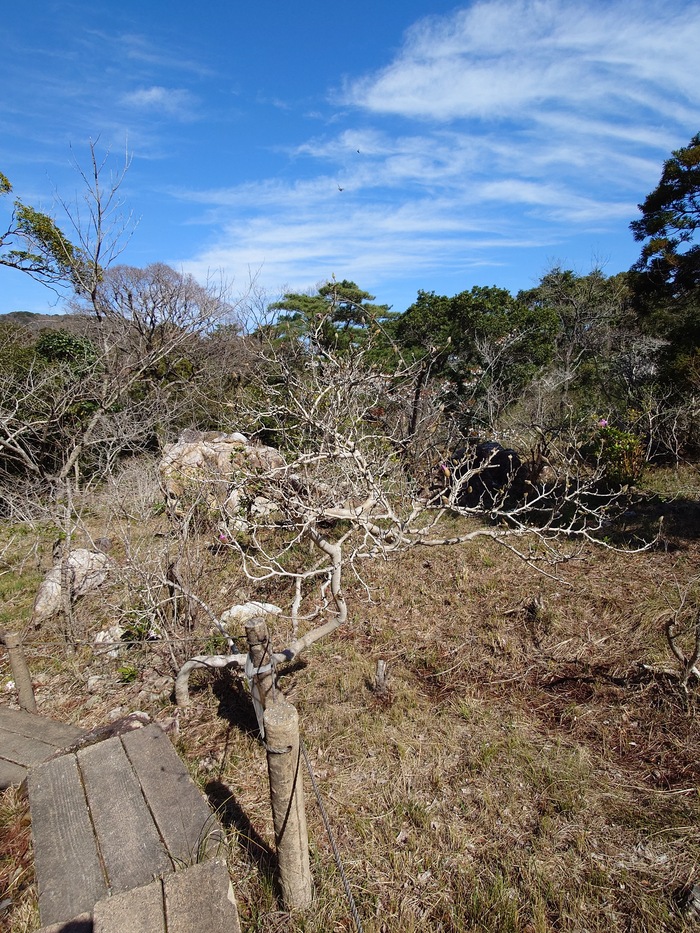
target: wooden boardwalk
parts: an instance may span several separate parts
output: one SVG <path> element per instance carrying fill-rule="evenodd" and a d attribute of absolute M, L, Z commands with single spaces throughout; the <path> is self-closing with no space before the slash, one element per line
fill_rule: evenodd
<path fill-rule="evenodd" d="M 84 730 L 72 725 L 61 723 L 35 714 L 0 706 L 0 791 L 14 784 L 20 784 L 26 777 L 30 768 L 45 761 L 58 751 L 70 745 L 84 734 Z"/>
<path fill-rule="evenodd" d="M 220 824 L 164 732 L 156 724 L 100 740 L 100 736 L 29 713 L 0 707 L 0 781 L 3 788 L 27 779 L 42 933 L 240 933 L 238 914 L 225 862 L 221 857 L 224 838 Z"/>
<path fill-rule="evenodd" d="M 179 930 L 236 933 L 240 926 L 224 863 L 216 858 L 223 846 L 223 832 L 207 802 L 190 778 L 186 767 L 159 726 L 152 724 L 102 741 L 37 765 L 30 772 L 28 784 L 41 922 L 59 930 L 72 928 L 65 925 L 81 915 L 91 916 L 96 933 L 134 930 L 140 933 L 175 933 Z"/>
<path fill-rule="evenodd" d="M 93 909 L 67 922 L 61 922 L 42 927 L 39 933 L 240 933 L 237 909 L 225 861 L 217 859 L 190 867 L 141 887 L 99 900 Z"/>

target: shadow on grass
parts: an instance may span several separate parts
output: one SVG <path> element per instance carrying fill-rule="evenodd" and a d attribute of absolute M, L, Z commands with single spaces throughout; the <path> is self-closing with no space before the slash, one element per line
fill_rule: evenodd
<path fill-rule="evenodd" d="M 220 780 L 211 780 L 205 784 L 205 792 L 211 805 L 215 810 L 218 818 L 225 829 L 232 829 L 236 831 L 238 843 L 249 861 L 255 864 L 262 876 L 276 888 L 276 879 L 278 863 L 276 854 L 255 829 L 240 804 L 236 801 L 231 789 Z"/>
<path fill-rule="evenodd" d="M 612 520 L 607 530 L 606 539 L 614 545 L 624 548 L 632 548 L 639 547 L 645 543 L 651 543 L 654 550 L 674 551 L 685 548 L 686 544 L 700 539 L 700 502 L 690 498 L 665 499 L 656 495 L 649 496 L 631 496 L 627 499 L 624 510 Z"/>
<path fill-rule="evenodd" d="M 217 715 L 244 734 L 259 738 L 259 728 L 251 697 L 243 678 L 225 668 L 215 676 L 212 686 L 212 690 L 219 703 L 217 711 Z M 306 662 L 300 659 L 284 667 L 278 674 L 278 688 L 284 693 L 284 679 L 289 676 L 306 667 Z"/>
<path fill-rule="evenodd" d="M 253 737 L 259 737 L 259 729 L 252 701 L 249 693 L 242 678 L 224 668 L 214 679 L 212 686 L 213 693 L 219 702 L 217 715 L 244 734 Z"/>
<path fill-rule="evenodd" d="M 655 496 L 649 498 L 640 509 L 641 514 L 650 522 L 657 522 L 663 518 L 663 534 L 686 540 L 700 540 L 700 504 L 697 500 L 682 498 L 667 500 Z"/>

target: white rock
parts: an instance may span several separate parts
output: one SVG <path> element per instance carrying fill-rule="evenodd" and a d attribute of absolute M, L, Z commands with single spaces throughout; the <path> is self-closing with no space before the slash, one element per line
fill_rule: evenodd
<path fill-rule="evenodd" d="M 278 504 L 271 500 L 263 496 L 257 496 L 253 501 L 250 510 L 252 518 L 267 518 L 276 513 L 280 512 Z"/>
<path fill-rule="evenodd" d="M 221 617 L 222 623 L 227 624 L 233 623 L 242 625 L 259 616 L 264 615 L 278 615 L 282 613 L 282 609 L 272 604 L 255 601 L 251 601 L 244 604 L 236 605 L 231 607 L 224 612 Z"/>
<path fill-rule="evenodd" d="M 111 658 L 117 658 L 124 647 L 121 640 L 125 631 L 120 625 L 112 625 L 108 629 L 100 631 L 96 634 L 93 642 L 96 652 Z"/>
<path fill-rule="evenodd" d="M 226 516 L 235 517 L 243 499 L 248 499 L 251 478 L 264 474 L 283 473 L 286 468 L 285 460 L 277 449 L 259 444 L 251 444 L 245 436 L 238 432 L 233 433 L 184 431 L 176 443 L 165 446 L 158 468 L 160 480 L 171 515 L 180 515 L 183 511 L 181 500 L 186 497 L 216 510 L 222 508 Z"/>
<path fill-rule="evenodd" d="M 111 564 L 109 557 L 103 553 L 80 548 L 70 551 L 67 560 L 67 569 L 72 601 L 100 586 L 107 577 Z M 35 599 L 33 617 L 35 621 L 44 620 L 58 613 L 62 607 L 61 595 L 62 561 L 58 561 L 51 569 L 40 586 Z"/>

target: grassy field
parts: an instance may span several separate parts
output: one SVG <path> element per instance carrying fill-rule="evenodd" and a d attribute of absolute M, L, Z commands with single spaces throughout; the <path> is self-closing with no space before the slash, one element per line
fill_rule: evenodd
<path fill-rule="evenodd" d="M 682 909 L 687 890 L 700 881 L 700 757 L 697 680 L 684 691 L 663 628 L 685 593 L 688 624 L 700 605 L 700 477 L 697 470 L 653 474 L 647 481 L 650 499 L 629 511 L 625 527 L 611 530 L 611 543 L 662 523 L 658 546 L 634 556 L 590 545 L 543 574 L 492 541 L 406 553 L 391 561 L 365 564 L 363 581 L 346 581 L 349 625 L 281 675 L 279 685 L 299 710 L 303 737 L 365 933 L 469 930 L 532 933 L 551 931 L 691 931 L 699 922 Z M 113 539 L 114 581 L 76 606 L 77 650 L 67 652 L 58 620 L 35 628 L 28 623 L 36 586 L 49 565 L 55 529 L 4 528 L 0 545 L 0 626 L 23 630 L 40 710 L 88 728 L 137 709 L 172 725 L 172 664 L 213 645 L 210 622 L 200 611 L 189 642 L 182 631 L 122 650 L 116 659 L 94 651 L 94 633 L 118 620 L 136 641 L 148 631 L 159 595 L 147 570 L 166 564 L 172 542 L 147 493 L 129 496 L 129 508 L 115 498 L 84 502 L 85 530 Z M 235 677 L 192 677 L 192 704 L 179 718 L 178 747 L 229 827 L 227 855 L 245 931 L 327 933 L 355 928 L 310 781 L 305 782 L 316 901 L 309 913 L 289 916 L 276 901 L 272 828 L 264 754 L 247 694 Z M 12 789 L 0 797 L 0 903 L 0 923 L 13 933 L 38 929 L 27 803 L 21 792 Z M 215 549 L 207 536 L 191 542 L 190 567 L 201 597 L 217 610 L 253 597 L 274 602 L 278 592 L 250 588 L 226 548 Z M 7 659 L 0 656 L 1 702 L 14 703 Z M 377 659 L 388 662 L 388 693 L 373 689 Z M 286 623 L 279 623 L 274 642 L 287 643 Z"/>

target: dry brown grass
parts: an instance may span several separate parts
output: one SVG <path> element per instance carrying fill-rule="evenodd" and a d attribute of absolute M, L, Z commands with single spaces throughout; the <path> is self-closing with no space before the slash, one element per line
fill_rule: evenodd
<path fill-rule="evenodd" d="M 516 931 L 520 933 L 691 930 L 678 907 L 681 892 L 700 878 L 700 770 L 697 685 L 687 696 L 670 673 L 673 667 L 660 620 L 677 593 L 700 569 L 697 485 L 680 503 L 653 503 L 654 514 L 666 509 L 665 538 L 659 549 L 632 556 L 590 547 L 557 570 L 556 578 L 541 575 L 493 542 L 405 554 L 393 561 L 365 566 L 372 602 L 358 583 L 346 586 L 351 615 L 348 626 L 281 677 L 280 686 L 299 709 L 304 738 L 366 933 L 389 931 Z M 229 861 L 245 930 L 321 933 L 353 930 L 347 902 L 309 781 L 306 786 L 316 904 L 308 914 L 291 917 L 277 903 L 265 759 L 245 692 L 224 676 L 194 683 L 191 708 L 180 719 L 179 748 L 230 828 Z M 118 661 L 96 656 L 88 646 L 69 658 L 60 646 L 60 631 L 27 632 L 40 705 L 58 717 L 93 727 L 114 710 L 145 709 L 161 721 L 173 716 L 169 699 L 151 689 L 156 673 L 169 674 L 169 654 L 162 642 L 135 648 Z M 275 595 L 245 586 L 226 552 L 209 553 L 201 541 L 198 592 L 218 610 L 240 598 Z M 116 586 L 110 594 L 80 605 L 76 621 L 86 638 L 103 625 L 126 591 Z M 33 929 L 29 867 L 15 886 L 12 932 Z M 7 793 L 0 818 L 1 832 L 27 818 L 13 791 Z M 372 690 L 376 660 L 388 661 L 390 694 L 381 697 Z M 193 649 L 200 651 L 209 634 L 209 623 L 200 615 Z M 630 515 L 626 534 L 636 531 L 650 516 Z M 104 677 L 96 694 L 85 692 L 91 674 Z M 136 681 L 120 684 L 120 668 L 134 667 Z M 2 866 L 24 865 L 22 853 L 12 851 Z M 139 527 L 144 549 L 153 528 Z M 8 676 L 0 659 L 0 687 Z"/>
<path fill-rule="evenodd" d="M 29 809 L 26 794 L 18 788 L 8 788 L 0 797 L 0 930 L 6 929 L 5 919 L 11 912 L 14 916 L 14 929 L 33 929 L 38 919 L 34 898 L 30 894 L 34 880 Z"/>

